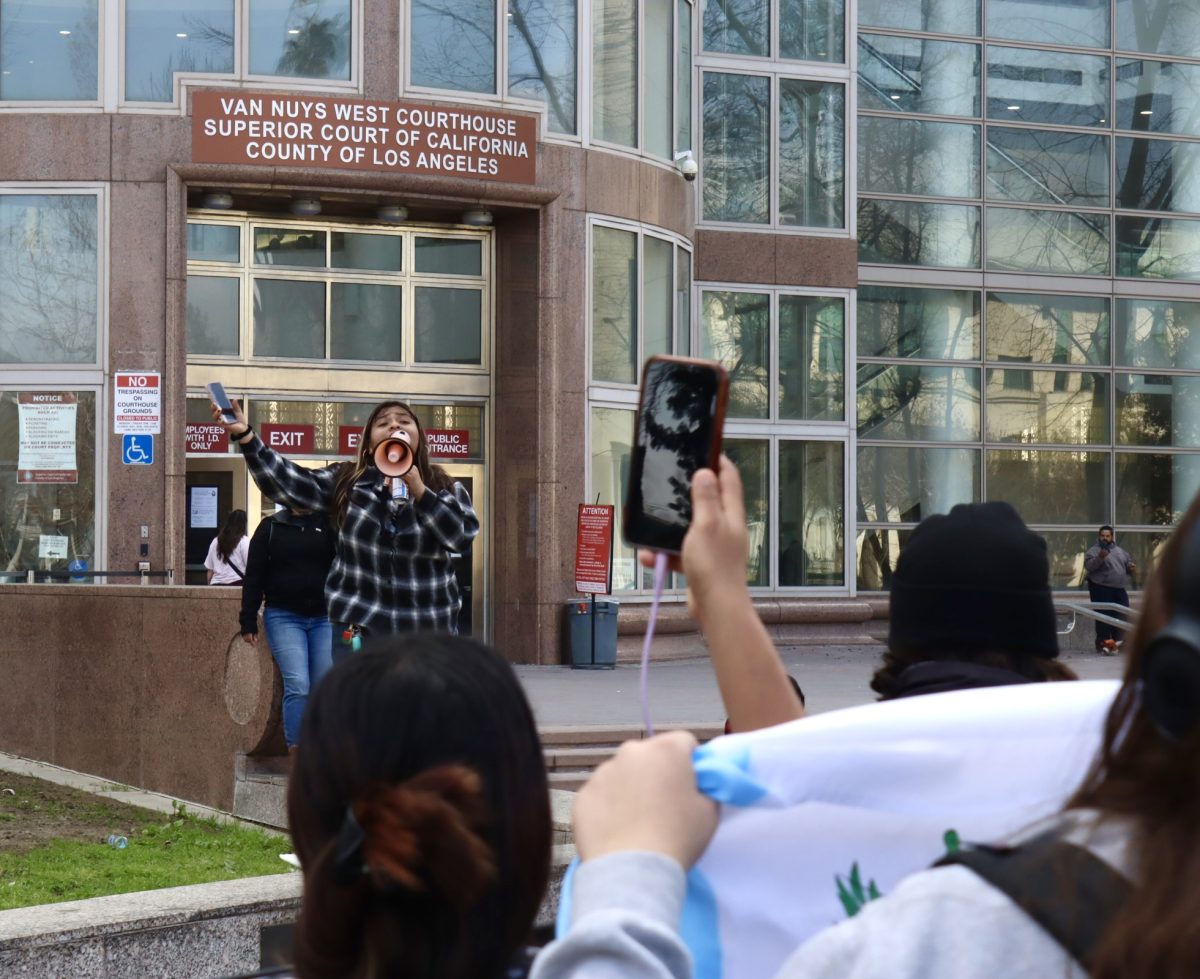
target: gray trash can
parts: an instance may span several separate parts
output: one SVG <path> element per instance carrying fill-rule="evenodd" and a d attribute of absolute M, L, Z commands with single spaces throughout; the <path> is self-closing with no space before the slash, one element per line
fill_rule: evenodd
<path fill-rule="evenodd" d="M 567 619 L 565 632 L 569 648 L 569 661 L 572 668 L 581 669 L 613 669 L 616 663 L 617 625 L 618 603 L 610 600 L 596 600 L 595 608 L 594 649 L 593 640 L 592 602 L 589 598 L 568 602 L 563 610 Z"/>

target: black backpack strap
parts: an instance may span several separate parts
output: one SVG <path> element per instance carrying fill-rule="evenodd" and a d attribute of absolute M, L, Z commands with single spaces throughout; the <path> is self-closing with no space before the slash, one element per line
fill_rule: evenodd
<path fill-rule="evenodd" d="M 1007 896 L 1090 971 L 1095 950 L 1111 921 L 1129 896 L 1133 886 L 1128 879 L 1086 848 L 1062 840 L 1052 830 L 1015 847 L 974 847 L 951 854 L 938 861 L 934 866 L 962 865 L 970 869 Z"/>

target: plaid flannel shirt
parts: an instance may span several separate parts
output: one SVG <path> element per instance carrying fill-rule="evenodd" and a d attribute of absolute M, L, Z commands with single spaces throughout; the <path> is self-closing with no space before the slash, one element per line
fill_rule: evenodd
<path fill-rule="evenodd" d="M 467 491 L 459 481 L 439 493 L 427 488 L 420 501 L 392 498 L 382 474 L 370 468 L 351 489 L 348 506 L 336 543 L 336 554 L 325 584 L 329 618 L 334 622 L 354 624 L 374 632 L 389 633 L 423 630 L 456 631 L 461 600 L 450 555 L 467 551 L 480 528 Z M 330 512 L 339 464 L 316 470 L 301 468 L 269 448 L 256 435 L 241 449 L 259 490 L 276 502 L 319 512 Z"/>

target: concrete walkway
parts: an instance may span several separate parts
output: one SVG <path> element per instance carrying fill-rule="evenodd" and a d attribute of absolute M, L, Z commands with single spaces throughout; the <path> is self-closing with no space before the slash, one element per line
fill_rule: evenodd
<path fill-rule="evenodd" d="M 539 726 L 641 724 L 638 665 L 620 665 L 610 670 L 576 670 L 563 666 L 520 666 L 515 668 L 533 705 Z M 788 669 L 805 691 L 809 712 L 816 713 L 870 702 L 876 699 L 868 684 L 884 647 L 877 645 L 787 647 L 780 652 Z M 648 690 L 652 721 L 657 724 L 722 722 L 725 716 L 712 668 L 707 657 L 650 664 Z M 1124 668 L 1124 657 L 1106 657 L 1090 652 L 1064 652 L 1060 658 L 1084 679 L 1120 678 Z"/>

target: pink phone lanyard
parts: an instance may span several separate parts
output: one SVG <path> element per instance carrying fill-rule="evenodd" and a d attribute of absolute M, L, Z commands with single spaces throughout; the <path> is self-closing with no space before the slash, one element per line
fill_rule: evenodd
<path fill-rule="evenodd" d="M 654 729 L 650 716 L 648 696 L 648 673 L 649 655 L 665 579 L 668 558 L 666 552 L 658 552 L 655 559 L 654 572 L 654 594 L 642 652 L 640 682 L 640 695 L 643 723 L 647 736 L 654 736 Z"/>

